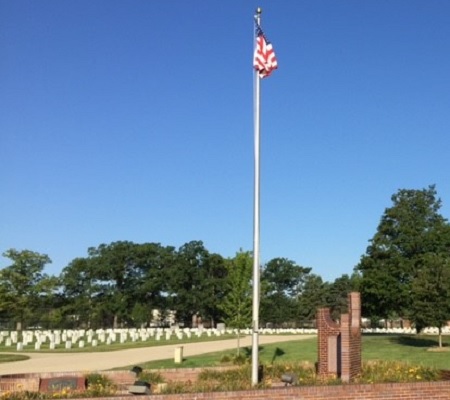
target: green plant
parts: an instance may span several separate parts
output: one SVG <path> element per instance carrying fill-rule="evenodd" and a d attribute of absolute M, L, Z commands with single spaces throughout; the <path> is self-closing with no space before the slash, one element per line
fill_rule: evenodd
<path fill-rule="evenodd" d="M 87 386 L 86 391 L 82 392 L 86 397 L 100 397 L 113 395 L 116 393 L 117 389 L 116 385 L 106 376 L 101 374 L 95 373 L 90 374 L 86 375 L 86 380 Z"/>
<path fill-rule="evenodd" d="M 396 361 L 371 361 L 363 364 L 362 373 L 356 380 L 357 382 L 364 383 L 406 382 L 429 381 L 438 381 L 441 377 L 441 372 L 437 369 L 419 365 L 413 365 L 408 363 L 404 363 Z"/>
<path fill-rule="evenodd" d="M 0 394 L 0 400 L 42 400 L 47 398 L 46 394 L 44 393 L 39 392 L 23 391 L 5 391 Z"/>
<path fill-rule="evenodd" d="M 138 377 L 140 381 L 144 381 L 149 383 L 152 384 L 164 383 L 165 381 L 164 377 L 160 374 L 161 373 L 145 370 L 140 373 Z"/>
<path fill-rule="evenodd" d="M 246 354 L 240 353 L 238 354 L 226 354 L 221 357 L 220 360 L 221 363 L 227 363 L 225 364 L 231 363 L 235 365 L 242 365 L 250 362 L 250 358 Z"/>

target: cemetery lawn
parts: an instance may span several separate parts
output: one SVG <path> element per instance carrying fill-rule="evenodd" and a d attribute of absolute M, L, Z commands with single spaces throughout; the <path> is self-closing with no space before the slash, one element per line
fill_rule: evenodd
<path fill-rule="evenodd" d="M 11 354 L 0 354 L 0 363 L 17 361 L 21 361 L 29 359 L 31 357 L 25 356 L 27 355 Z"/>
<path fill-rule="evenodd" d="M 173 337 L 167 340 L 165 339 L 157 340 L 154 338 L 150 338 L 145 341 L 138 341 L 134 342 L 130 340 L 123 343 L 117 341 L 110 344 L 100 343 L 94 347 L 90 344 L 86 343 L 85 346 L 80 348 L 78 343 L 73 343 L 71 349 L 66 349 L 63 343 L 59 344 L 57 348 L 52 350 L 49 349 L 49 341 L 42 343 L 39 350 L 35 350 L 35 344 L 31 343 L 23 347 L 22 352 L 35 352 L 37 351 L 43 353 L 68 353 L 91 352 L 105 352 L 136 348 L 143 348 L 167 345 L 190 343 L 196 343 L 232 339 L 236 337 L 234 334 L 224 334 L 220 336 L 212 336 L 210 337 L 203 335 L 199 338 L 193 335 L 191 338 L 184 337 L 180 339 Z M 6 352 L 11 353 L 16 352 L 15 345 L 7 347 L 3 342 L 0 346 L 0 352 Z"/>
<path fill-rule="evenodd" d="M 414 365 L 421 365 L 441 369 L 450 370 L 450 351 L 428 351 L 438 346 L 437 336 L 421 335 L 371 335 L 364 334 L 362 338 L 363 362 L 371 360 L 398 361 Z M 317 338 L 279 343 L 260 346 L 259 359 L 261 364 L 281 363 L 286 362 L 304 361 L 314 364 L 317 360 Z M 186 368 L 210 367 L 223 365 L 220 361 L 225 355 L 230 356 L 236 355 L 237 349 L 210 353 L 185 358 L 182 364 L 175 364 L 173 359 L 154 361 L 138 365 L 145 369 Z M 239 349 L 241 353 L 251 358 L 251 348 L 247 347 Z M 450 346 L 450 337 L 444 335 L 443 344 L 448 350 Z M 132 369 L 131 365 L 115 369 Z"/>

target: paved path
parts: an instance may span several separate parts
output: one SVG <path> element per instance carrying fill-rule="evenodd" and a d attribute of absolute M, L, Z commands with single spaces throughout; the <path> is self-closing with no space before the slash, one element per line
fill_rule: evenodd
<path fill-rule="evenodd" d="M 37 352 L 29 353 L 19 353 L 32 357 L 28 360 L 4 363 L 0 363 L 0 375 L 5 374 L 51 372 L 86 371 L 98 371 L 158 360 L 169 359 L 174 357 L 174 352 L 176 347 L 183 346 L 183 357 L 187 357 L 200 354 L 231 349 L 236 347 L 237 343 L 237 339 L 229 339 L 227 340 L 181 344 L 166 345 L 153 347 L 129 349 L 107 352 L 65 353 L 41 353 Z M 264 344 L 307 339 L 315 336 L 313 335 L 295 335 L 271 336 L 261 335 L 259 338 L 259 344 Z M 241 346 L 251 346 L 251 335 L 241 339 Z"/>

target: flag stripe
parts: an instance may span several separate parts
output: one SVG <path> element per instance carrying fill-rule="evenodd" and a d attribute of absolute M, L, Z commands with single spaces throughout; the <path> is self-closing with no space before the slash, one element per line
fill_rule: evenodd
<path fill-rule="evenodd" d="M 255 20 L 256 28 L 256 42 L 254 56 L 254 60 L 253 64 L 255 69 L 258 73 L 260 78 L 264 78 L 268 76 L 278 67 L 278 63 L 271 43 L 267 39 L 264 34 L 260 26 L 259 26 Z"/>

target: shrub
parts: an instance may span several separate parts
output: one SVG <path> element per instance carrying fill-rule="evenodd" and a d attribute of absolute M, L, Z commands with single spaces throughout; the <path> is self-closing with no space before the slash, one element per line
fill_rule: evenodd
<path fill-rule="evenodd" d="M 441 373 L 439 370 L 423 366 L 413 365 L 396 361 L 372 361 L 363 364 L 362 373 L 356 380 L 356 382 L 363 383 L 377 383 L 400 382 L 435 381 L 441 379 Z"/>
<path fill-rule="evenodd" d="M 113 395 L 116 393 L 117 389 L 116 385 L 106 376 L 97 373 L 93 373 L 86 376 L 86 380 L 87 386 L 86 391 L 80 393 L 85 397 L 103 397 Z"/>
<path fill-rule="evenodd" d="M 159 373 L 157 372 L 147 371 L 145 370 L 139 374 L 139 380 L 142 381 L 148 382 L 152 384 L 164 383 L 165 381 L 164 377 Z"/>

